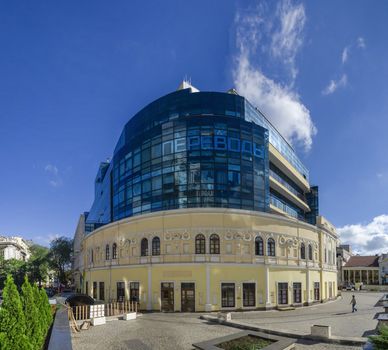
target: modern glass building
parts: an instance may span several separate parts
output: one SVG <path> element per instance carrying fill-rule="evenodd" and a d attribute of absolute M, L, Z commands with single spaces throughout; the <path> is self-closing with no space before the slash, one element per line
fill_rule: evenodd
<path fill-rule="evenodd" d="M 101 163 L 95 182 L 95 199 L 91 209 L 82 218 L 83 225 L 77 227 L 77 234 L 83 236 L 77 242 L 85 242 L 84 263 L 90 274 L 98 264 L 120 266 L 120 259 L 133 270 L 134 266 L 151 268 L 152 263 L 162 267 L 164 263 L 186 263 L 209 269 L 220 263 L 245 262 L 249 254 L 251 266 L 264 270 L 270 265 L 264 256 L 283 256 L 286 260 L 291 259 L 298 265 L 301 258 L 300 243 L 310 250 L 311 267 L 317 268 L 322 257 L 331 269 L 335 269 L 335 229 L 318 214 L 318 187 L 309 185 L 309 173 L 291 146 L 261 112 L 233 89 L 226 93 L 214 92 L 201 92 L 184 81 L 177 90 L 152 102 L 131 118 L 124 127 L 110 162 Z M 144 301 L 143 308 L 154 309 L 153 293 L 160 294 L 161 290 L 154 291 L 147 276 L 149 302 Z M 219 309 L 226 304 L 212 303 L 209 289 L 202 309 Z M 92 283 L 85 270 L 80 272 L 80 288 L 89 289 Z M 236 225 L 236 235 L 243 235 L 243 242 L 253 241 L 249 244 L 235 243 L 234 233 L 230 237 L 231 228 Z M 330 295 L 335 296 L 334 285 L 336 278 L 335 272 L 330 285 Z M 180 241 L 176 246 L 166 242 L 173 239 L 175 233 Z M 280 299 L 270 302 L 267 289 L 266 303 L 277 305 Z M 175 216 L 175 221 L 167 225 L 165 219 Z M 113 251 L 113 242 L 116 246 L 115 260 L 109 252 Z M 302 303 L 309 303 L 313 298 L 307 295 Z M 133 227 L 124 232 L 120 229 L 128 224 Z M 302 239 L 304 230 L 313 232 Z M 158 300 L 159 309 L 163 309 L 163 301 Z M 326 244 L 326 235 L 330 250 L 322 247 Z M 289 239 L 291 245 L 280 248 Z M 329 295 L 329 285 L 322 295 Z M 257 280 L 253 291 L 257 297 Z M 103 294 L 116 296 L 117 291 Z M 136 280 L 138 287 L 142 285 L 141 280 Z M 199 241 L 195 232 L 203 236 Z M 261 307 L 256 301 L 254 307 Z M 227 220 L 231 226 L 225 227 Z"/>
<path fill-rule="evenodd" d="M 245 98 L 234 93 L 204 92 L 188 87 L 162 97 L 151 103 L 130 119 L 124 128 L 116 147 L 111 163 L 102 163 L 98 172 L 95 185 L 95 201 L 86 220 L 87 232 L 108 223 L 136 215 L 163 210 L 200 207 L 233 208 L 269 212 L 283 212 L 288 215 L 313 224 L 318 214 L 317 187 L 312 190 L 308 184 L 309 172 L 296 155 L 294 150 L 258 109 L 254 108 Z M 270 145 L 286 159 L 294 168 L 303 184 L 299 184 L 274 160 L 270 159 Z M 278 186 L 270 184 L 270 179 L 287 189 L 286 193 Z"/>

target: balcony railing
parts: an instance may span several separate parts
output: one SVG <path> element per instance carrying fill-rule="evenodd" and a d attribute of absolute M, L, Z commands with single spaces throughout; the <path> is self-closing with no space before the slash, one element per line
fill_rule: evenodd
<path fill-rule="evenodd" d="M 285 187 L 292 193 L 304 202 L 306 203 L 306 199 L 304 195 L 299 192 L 294 188 L 287 182 L 275 172 L 271 169 L 269 171 L 270 176 L 280 183 Z"/>

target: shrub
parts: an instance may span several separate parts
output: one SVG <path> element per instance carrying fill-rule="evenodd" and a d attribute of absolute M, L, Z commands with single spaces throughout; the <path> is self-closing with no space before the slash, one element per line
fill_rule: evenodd
<path fill-rule="evenodd" d="M 25 276 L 24 282 L 21 288 L 22 289 L 21 298 L 24 313 L 26 324 L 26 334 L 32 344 L 34 349 L 41 349 L 44 339 L 45 333 L 40 320 L 42 316 L 39 309 L 39 300 L 37 301 L 34 296 L 33 288 L 29 282 L 27 276 Z"/>
<path fill-rule="evenodd" d="M 370 336 L 369 339 L 373 344 L 375 350 L 381 350 L 388 349 L 388 326 L 381 326 L 379 329 L 379 333 L 381 334 L 374 336 Z"/>
<path fill-rule="evenodd" d="M 26 323 L 21 300 L 18 291 L 11 275 L 8 275 L 5 284 L 3 291 L 3 302 L 0 309 L 0 349 L 3 350 L 15 349 L 22 350 L 31 350 L 33 347 L 29 339 L 26 335 Z"/>
<path fill-rule="evenodd" d="M 49 329 L 53 320 L 52 309 L 48 299 L 47 293 L 42 289 L 39 291 L 40 295 L 40 302 L 42 313 L 42 317 L 46 318 L 45 319 L 47 330 Z"/>

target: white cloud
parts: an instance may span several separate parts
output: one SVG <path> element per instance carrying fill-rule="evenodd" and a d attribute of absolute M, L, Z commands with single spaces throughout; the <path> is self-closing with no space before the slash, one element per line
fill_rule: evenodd
<path fill-rule="evenodd" d="M 47 164 L 44 169 L 45 171 L 54 175 L 58 175 L 58 169 L 55 165 L 49 164 Z"/>
<path fill-rule="evenodd" d="M 239 51 L 235 61 L 234 78 L 235 86 L 238 92 L 249 100 L 263 112 L 289 142 L 301 144 L 308 150 L 312 144 L 312 139 L 317 131 L 311 119 L 309 110 L 302 103 L 299 96 L 293 89 L 294 82 L 297 74 L 297 70 L 294 59 L 303 43 L 302 33 L 306 18 L 303 5 L 293 5 L 289 0 L 284 0 L 278 6 L 274 17 L 266 18 L 263 7 L 259 6 L 254 10 L 247 11 L 243 16 L 239 13 L 235 17 L 236 31 L 236 45 Z M 279 60 L 286 70 L 291 79 L 288 85 L 277 82 L 265 75 L 262 68 L 263 64 L 259 65 L 264 55 L 269 55 L 268 61 Z M 259 54 L 256 53 L 259 46 L 261 50 Z"/>
<path fill-rule="evenodd" d="M 346 225 L 340 228 L 337 228 L 342 244 L 350 244 L 355 253 L 366 255 L 371 255 L 383 253 L 388 253 L 388 215 L 384 214 L 373 218 L 371 222 L 367 223 L 361 223 L 349 225 Z"/>
<path fill-rule="evenodd" d="M 347 75 L 345 74 L 343 74 L 340 79 L 336 80 L 331 80 L 328 85 L 322 92 L 323 95 L 328 95 L 334 93 L 337 89 L 341 87 L 345 87 L 347 84 Z"/>
<path fill-rule="evenodd" d="M 51 164 L 47 164 L 44 168 L 45 172 L 48 174 L 49 178 L 49 185 L 52 187 L 56 188 L 62 186 L 63 182 L 59 170 L 56 166 Z"/>
<path fill-rule="evenodd" d="M 303 43 L 302 33 L 306 20 L 304 6 L 301 4 L 295 6 L 288 0 L 284 0 L 278 4 L 276 14 L 280 21 L 280 25 L 273 33 L 271 45 L 271 51 L 274 57 L 277 57 L 285 63 L 290 65 L 290 69 L 292 78 L 295 79 L 297 74 L 297 70 L 295 66 L 295 59 L 296 55 Z"/>
<path fill-rule="evenodd" d="M 311 119 L 309 110 L 301 103 L 297 94 L 284 87 L 265 76 L 260 70 L 253 68 L 246 56 L 240 56 L 237 68 L 235 74 L 235 80 L 237 91 L 249 100 L 258 105 L 260 109 L 271 121 L 288 140 L 299 142 L 303 144 L 306 149 L 310 148 L 312 144 L 312 136 L 316 133 L 316 129 Z"/>
<path fill-rule="evenodd" d="M 363 49 L 367 48 L 366 47 L 365 39 L 362 37 L 358 37 L 357 40 L 357 47 Z"/>
<path fill-rule="evenodd" d="M 349 51 L 349 47 L 345 47 L 343 50 L 341 60 L 342 58 L 342 62 L 343 64 L 347 62 L 348 58 Z"/>

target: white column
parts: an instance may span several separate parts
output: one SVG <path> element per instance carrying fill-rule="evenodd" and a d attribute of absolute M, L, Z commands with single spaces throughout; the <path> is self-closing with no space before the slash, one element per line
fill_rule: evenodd
<path fill-rule="evenodd" d="M 265 279 L 266 297 L 266 307 L 271 305 L 270 295 L 269 280 L 269 267 L 267 266 L 265 266 Z"/>
<path fill-rule="evenodd" d="M 307 299 L 307 303 L 310 304 L 312 302 L 310 294 L 311 294 L 310 291 L 311 286 L 310 285 L 310 272 L 308 268 L 306 271 L 306 285 Z"/>
<path fill-rule="evenodd" d="M 211 299 L 210 292 L 210 268 L 209 264 L 206 264 L 206 298 L 205 311 L 211 311 L 212 309 Z"/>
<path fill-rule="evenodd" d="M 147 305 L 147 310 L 152 310 L 152 269 L 150 265 L 148 268 L 148 288 Z"/>

